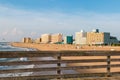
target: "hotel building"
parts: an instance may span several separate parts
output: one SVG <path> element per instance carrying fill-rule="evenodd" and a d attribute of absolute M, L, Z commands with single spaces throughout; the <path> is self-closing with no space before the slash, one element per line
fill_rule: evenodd
<path fill-rule="evenodd" d="M 73 44 L 73 36 L 67 36 L 65 37 L 64 38 L 64 44 Z"/>
<path fill-rule="evenodd" d="M 81 30 L 80 32 L 76 32 L 75 35 L 75 44 L 86 45 L 86 35 L 87 33 L 85 31 Z"/>
<path fill-rule="evenodd" d="M 102 44 L 107 45 L 114 43 L 118 43 L 118 41 L 116 37 L 111 37 L 109 32 L 99 32 L 99 31 L 97 28 L 95 31 L 95 29 L 91 32 L 87 32 L 87 40 L 86 41 L 88 42 L 85 42 L 89 45 L 94 45 L 92 44 L 97 45 L 98 45 Z"/>
<path fill-rule="evenodd" d="M 51 35 L 51 43 L 53 43 L 62 42 L 63 38 L 63 35 L 59 33 L 57 34 L 55 34 Z"/>
<path fill-rule="evenodd" d="M 42 34 L 41 37 L 41 43 L 50 43 L 51 41 L 51 35 L 49 34 Z"/>
<path fill-rule="evenodd" d="M 25 43 L 32 43 L 32 39 L 30 37 L 26 38 L 26 37 L 22 39 L 22 42 Z"/>
<path fill-rule="evenodd" d="M 37 38 L 35 41 L 35 43 L 41 43 L 41 38 Z"/>

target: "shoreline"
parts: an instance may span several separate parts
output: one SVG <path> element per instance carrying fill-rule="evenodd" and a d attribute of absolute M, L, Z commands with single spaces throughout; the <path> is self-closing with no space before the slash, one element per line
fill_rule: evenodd
<path fill-rule="evenodd" d="M 44 44 L 30 43 L 17 43 L 13 42 L 15 43 L 11 43 L 11 46 L 25 48 L 29 48 L 36 49 L 36 51 L 63 51 L 61 50 L 66 51 L 120 51 L 120 46 L 80 46 L 68 44 Z"/>

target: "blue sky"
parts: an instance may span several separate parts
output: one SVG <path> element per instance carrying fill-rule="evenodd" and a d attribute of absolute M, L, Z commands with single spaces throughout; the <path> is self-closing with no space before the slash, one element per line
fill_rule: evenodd
<path fill-rule="evenodd" d="M 103 13 L 107 13 L 112 12 L 110 13 L 120 12 L 119 7 L 120 7 L 119 3 L 120 5 L 120 0 L 28 0 L 30 1 L 26 0 L 0 0 L 0 3 L 4 5 L 10 5 L 21 9 L 32 10 L 40 11 L 51 10 L 57 10 L 55 11 L 59 10 L 65 12 L 71 12 L 76 11 L 74 12 L 81 10 L 79 11 L 83 10 L 92 11 Z"/>
<path fill-rule="evenodd" d="M 0 0 L 0 41 L 2 41 L 4 37 L 6 40 L 7 41 L 20 41 L 22 37 L 31 37 L 35 38 L 40 37 L 41 34 L 46 33 L 62 33 L 65 35 L 74 35 L 74 34 L 82 29 L 83 29 L 86 31 L 90 31 L 95 28 L 99 28 L 101 30 L 99 31 L 107 32 L 111 32 L 111 35 L 116 36 L 120 39 L 120 31 L 119 33 L 120 25 L 120 0 Z"/>

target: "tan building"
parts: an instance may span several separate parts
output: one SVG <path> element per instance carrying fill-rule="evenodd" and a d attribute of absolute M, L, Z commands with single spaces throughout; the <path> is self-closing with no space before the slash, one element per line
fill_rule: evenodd
<path fill-rule="evenodd" d="M 62 42 L 63 38 L 63 35 L 59 33 L 57 34 L 55 34 L 51 35 L 51 43 L 53 43 Z"/>
<path fill-rule="evenodd" d="M 94 30 L 91 32 L 87 32 L 87 44 L 90 45 L 96 44 L 94 45 L 99 44 L 106 44 L 106 45 L 114 43 L 118 43 L 118 42 L 117 38 L 113 37 L 111 37 L 109 32 L 99 32 L 99 30 Z"/>
<path fill-rule="evenodd" d="M 35 43 L 41 43 L 41 38 L 37 38 L 35 41 Z"/>
<path fill-rule="evenodd" d="M 51 35 L 49 34 L 42 34 L 41 37 L 41 43 L 50 43 L 51 41 Z"/>
<path fill-rule="evenodd" d="M 87 44 L 91 44 L 89 45 L 96 44 L 104 44 L 105 40 L 104 41 L 105 36 L 107 41 L 107 39 L 109 39 L 110 33 L 101 33 L 103 32 L 99 33 L 91 32 L 87 32 Z M 107 34 L 109 36 L 106 36 Z M 108 37 L 109 38 L 107 38 L 107 37 Z M 108 40 L 108 41 L 109 41 L 109 40 Z"/>
<path fill-rule="evenodd" d="M 26 37 L 22 39 L 22 42 L 25 43 L 32 43 L 32 39 L 28 37 L 27 39 Z"/>
<path fill-rule="evenodd" d="M 81 30 L 81 32 L 76 32 L 75 35 L 75 44 L 86 45 L 86 35 L 87 33 L 85 31 Z"/>

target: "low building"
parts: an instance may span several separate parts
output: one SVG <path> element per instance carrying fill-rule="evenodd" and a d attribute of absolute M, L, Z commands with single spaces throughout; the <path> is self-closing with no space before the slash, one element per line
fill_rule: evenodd
<path fill-rule="evenodd" d="M 59 33 L 57 34 L 55 34 L 51 35 L 51 43 L 55 43 L 62 42 L 63 38 L 63 35 Z"/>
<path fill-rule="evenodd" d="M 22 39 L 22 42 L 25 43 L 32 43 L 32 39 L 30 37 L 26 37 Z"/>
<path fill-rule="evenodd" d="M 42 34 L 41 37 L 41 43 L 50 43 L 51 41 L 51 34 Z"/>
<path fill-rule="evenodd" d="M 41 43 L 41 38 L 37 38 L 35 41 L 35 43 Z"/>
<path fill-rule="evenodd" d="M 118 44 L 119 42 L 117 38 L 112 36 L 110 36 L 110 41 L 111 43 L 109 44 Z"/>
<path fill-rule="evenodd" d="M 64 38 L 64 44 L 73 44 L 73 36 L 67 36 L 65 37 Z"/>

